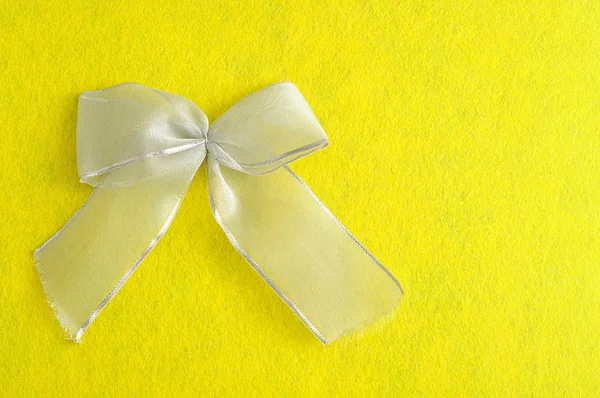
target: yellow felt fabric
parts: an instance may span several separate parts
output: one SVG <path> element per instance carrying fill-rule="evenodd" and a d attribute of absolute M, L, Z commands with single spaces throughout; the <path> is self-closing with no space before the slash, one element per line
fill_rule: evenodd
<path fill-rule="evenodd" d="M 0 1 L 0 118 L 1 124 L 0 201 L 3 213 L 0 234 L 0 395 L 9 396 L 527 396 L 595 396 L 598 392 L 600 364 L 600 9 L 595 1 L 508 2 L 310 1 L 304 2 L 260 1 Z M 212 121 L 242 95 L 279 80 L 292 80 L 307 98 L 330 138 L 330 147 L 291 165 L 331 210 L 400 280 L 406 293 L 394 317 L 324 348 L 235 250 L 212 217 L 207 196 L 204 166 L 194 181 L 169 231 L 85 334 L 83 346 L 66 341 L 46 302 L 33 263 L 32 250 L 57 230 L 87 198 L 91 188 L 78 183 L 75 154 L 76 109 L 79 92 L 131 80 L 179 94 L 197 103 Z"/>

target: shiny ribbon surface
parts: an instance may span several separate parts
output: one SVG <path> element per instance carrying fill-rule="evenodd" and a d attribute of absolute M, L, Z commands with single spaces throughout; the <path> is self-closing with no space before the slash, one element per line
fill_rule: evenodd
<path fill-rule="evenodd" d="M 400 300 L 402 291 L 396 279 L 352 236 L 286 164 L 326 146 L 328 142 L 326 135 L 303 96 L 292 83 L 285 82 L 272 85 L 239 100 L 209 127 L 205 114 L 193 103 L 179 96 L 133 83 L 126 83 L 103 90 L 85 92 L 80 95 L 77 126 L 77 161 L 81 181 L 96 187 L 87 201 L 61 229 L 33 253 L 47 298 L 62 326 L 72 340 L 79 341 L 83 333 L 167 230 L 197 170 L 206 157 L 210 204 L 215 218 L 232 244 L 318 338 L 325 344 L 363 327 L 390 312 Z"/>

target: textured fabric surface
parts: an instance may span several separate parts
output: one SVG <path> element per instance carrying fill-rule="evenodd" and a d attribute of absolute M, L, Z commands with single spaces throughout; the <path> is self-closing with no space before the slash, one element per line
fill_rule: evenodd
<path fill-rule="evenodd" d="M 600 361 L 600 215 L 600 78 L 600 10 L 594 1 L 550 2 L 533 7 L 510 2 L 325 2 L 127 1 L 69 2 L 0 0 L 0 119 L 2 123 L 0 272 L 0 396 L 417 396 L 464 395 L 594 396 L 597 392 Z M 270 83 L 291 79 L 306 97 L 330 139 L 330 146 L 291 166 L 350 231 L 399 279 L 406 293 L 394 317 L 324 348 L 230 244 L 210 213 L 205 178 L 195 178 L 168 232 L 86 333 L 83 346 L 66 341 L 45 300 L 32 259 L 32 250 L 57 230 L 83 203 L 92 189 L 78 182 L 74 144 L 79 93 L 131 80 L 181 95 L 199 105 L 212 121 L 238 99 Z"/>

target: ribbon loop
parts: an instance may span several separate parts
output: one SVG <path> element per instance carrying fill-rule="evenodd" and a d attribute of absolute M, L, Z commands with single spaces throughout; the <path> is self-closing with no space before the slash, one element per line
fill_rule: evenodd
<path fill-rule="evenodd" d="M 77 126 L 77 157 L 79 174 L 82 181 L 95 186 L 106 173 L 145 158 L 173 154 L 204 143 L 208 129 L 208 122 L 204 113 L 193 103 L 181 97 L 160 90 L 152 89 L 136 83 L 126 83 L 103 90 L 85 92 L 80 95 Z M 145 178 L 154 176 L 157 170 L 148 170 L 137 177 Z"/>
<path fill-rule="evenodd" d="M 208 153 L 218 162 L 228 167 L 252 175 L 262 175 L 273 171 L 298 158 L 309 154 L 328 145 L 326 135 L 308 104 L 297 88 L 292 83 L 286 82 L 272 85 L 241 99 L 211 124 L 208 134 Z"/>
<path fill-rule="evenodd" d="M 292 83 L 275 84 L 240 100 L 215 121 L 209 130 L 206 116 L 196 105 L 179 96 L 128 82 L 105 90 L 85 92 L 80 97 L 77 130 L 77 160 L 81 180 L 96 187 L 84 205 L 61 229 L 33 253 L 48 299 L 59 321 L 72 339 L 79 341 L 83 333 L 167 230 L 194 175 L 208 153 L 207 171 L 210 203 L 214 216 L 233 245 L 320 340 L 327 343 L 364 326 L 392 310 L 403 294 L 398 282 L 342 225 L 286 164 L 327 145 L 326 135 L 306 101 Z"/>

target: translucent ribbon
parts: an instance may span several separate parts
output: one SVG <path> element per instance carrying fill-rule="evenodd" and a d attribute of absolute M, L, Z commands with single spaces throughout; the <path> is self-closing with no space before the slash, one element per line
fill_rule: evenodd
<path fill-rule="evenodd" d="M 245 97 L 231 107 L 209 127 L 206 115 L 193 103 L 179 96 L 133 83 L 127 83 L 102 90 L 85 92 L 80 96 L 77 129 L 77 160 L 81 181 L 96 187 L 87 201 L 61 229 L 33 253 L 48 300 L 59 321 L 72 340 L 79 341 L 83 333 L 167 230 L 195 173 L 206 156 L 210 204 L 215 218 L 233 245 L 315 335 L 325 344 L 369 324 L 392 310 L 399 301 L 402 291 L 397 281 L 340 223 L 286 164 L 328 145 L 326 135 L 299 90 L 292 83 L 278 83 Z"/>

